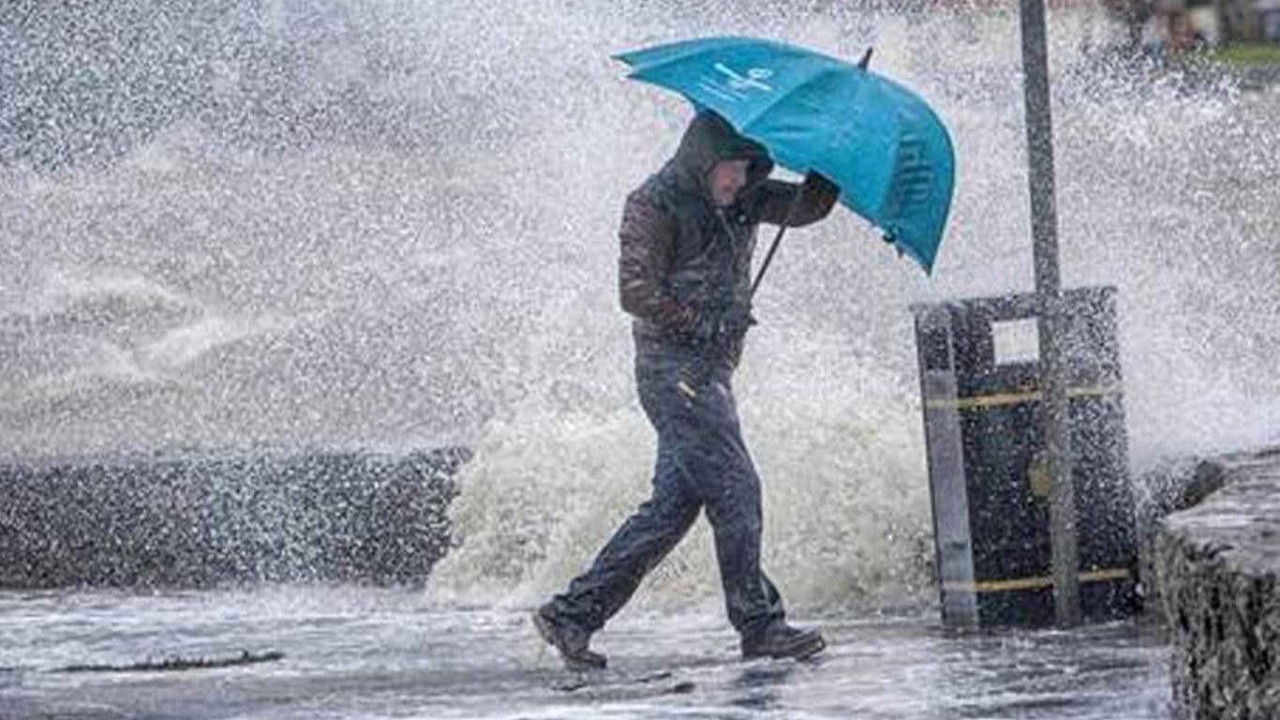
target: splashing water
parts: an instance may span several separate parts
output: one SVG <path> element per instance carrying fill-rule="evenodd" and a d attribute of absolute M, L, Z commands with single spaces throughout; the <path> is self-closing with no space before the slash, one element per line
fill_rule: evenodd
<path fill-rule="evenodd" d="M 477 449 L 455 509 L 461 544 L 433 577 L 428 593 L 442 603 L 522 605 L 564 584 L 647 491 L 654 441 L 632 393 L 629 323 L 616 304 L 616 227 L 624 195 L 671 154 L 690 112 L 681 100 L 624 80 L 610 53 L 696 34 L 738 33 L 777 37 L 850 58 L 875 45 L 875 68 L 919 90 L 951 127 L 958 158 L 957 199 L 935 274 L 927 280 L 846 210 L 788 238 L 764 288 L 737 389 L 747 439 L 766 483 L 765 564 L 793 605 L 820 607 L 917 603 L 928 595 L 931 548 L 927 483 L 909 304 L 1030 289 L 1032 284 L 1016 16 L 1009 11 L 789 2 L 398 2 L 194 3 L 188 14 L 132 2 L 79 22 L 54 10 L 3 11 L 0 115 L 0 456 L 24 456 L 174 447 L 266 444 L 416 446 L 463 442 Z M 1120 36 L 1093 7 L 1079 6 L 1050 13 L 1064 285 L 1118 285 L 1131 455 L 1137 467 L 1167 456 L 1276 441 L 1280 418 L 1280 377 L 1271 371 L 1280 301 L 1280 242 L 1272 210 L 1280 132 L 1271 122 L 1280 94 L 1238 92 L 1228 78 L 1208 86 L 1097 59 L 1096 47 Z M 646 583 L 635 606 L 667 608 L 719 603 L 709 535 L 703 523 Z"/>

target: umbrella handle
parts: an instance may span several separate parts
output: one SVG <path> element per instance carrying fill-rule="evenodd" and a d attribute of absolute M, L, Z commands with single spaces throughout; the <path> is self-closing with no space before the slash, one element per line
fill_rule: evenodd
<path fill-rule="evenodd" d="M 798 184 L 782 224 L 779 228 L 762 265 L 751 287 L 750 297 L 753 298 L 780 244 L 782 238 L 790 223 L 791 218 L 802 197 L 806 183 Z"/>

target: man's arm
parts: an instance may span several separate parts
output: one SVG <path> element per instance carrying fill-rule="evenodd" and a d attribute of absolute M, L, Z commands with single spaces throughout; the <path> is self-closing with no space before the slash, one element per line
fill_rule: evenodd
<path fill-rule="evenodd" d="M 620 232 L 621 250 L 619 264 L 619 287 L 621 304 L 624 310 L 634 316 L 651 321 L 663 329 L 678 332 L 690 331 L 696 320 L 695 309 L 681 304 L 666 291 L 663 280 L 668 276 L 674 256 L 676 228 L 674 221 L 664 212 L 638 193 L 633 193 L 626 202 Z"/>
<path fill-rule="evenodd" d="M 839 196 L 839 188 L 824 177 L 816 173 L 809 173 L 803 185 L 777 180 L 765 180 L 760 190 L 760 206 L 759 216 L 761 222 L 792 227 L 801 227 L 825 218 L 830 212 Z M 801 196 L 792 210 L 792 203 L 799 188 Z"/>

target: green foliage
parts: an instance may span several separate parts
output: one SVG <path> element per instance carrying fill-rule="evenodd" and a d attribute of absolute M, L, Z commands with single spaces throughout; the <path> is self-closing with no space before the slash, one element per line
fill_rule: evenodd
<path fill-rule="evenodd" d="M 1233 43 L 1211 51 L 1210 56 L 1215 60 L 1234 65 L 1257 65 L 1280 64 L 1280 43 Z"/>

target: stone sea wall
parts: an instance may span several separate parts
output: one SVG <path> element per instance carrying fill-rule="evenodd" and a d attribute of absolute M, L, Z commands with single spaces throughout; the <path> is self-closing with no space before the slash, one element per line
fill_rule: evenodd
<path fill-rule="evenodd" d="M 393 454 L 339 451 L 229 453 L 197 456 L 110 458 L 0 463 L 0 588 L 36 589 L 75 586 L 156 586 L 203 587 L 228 583 L 338 581 L 384 584 L 422 582 L 450 546 L 449 504 L 458 492 L 453 477 L 470 453 L 463 448 Z"/>
<path fill-rule="evenodd" d="M 1172 640 L 1174 698 L 1181 717 L 1202 720 L 1272 720 L 1280 717 L 1280 468 L 1280 449 L 1236 455 L 1202 463 L 1195 476 L 1203 491 L 1213 490 L 1197 505 L 1171 514 L 1159 521 L 1155 537 L 1154 559 L 1159 595 Z"/>

